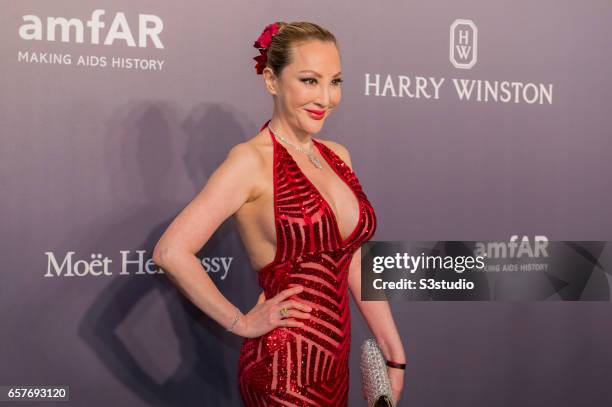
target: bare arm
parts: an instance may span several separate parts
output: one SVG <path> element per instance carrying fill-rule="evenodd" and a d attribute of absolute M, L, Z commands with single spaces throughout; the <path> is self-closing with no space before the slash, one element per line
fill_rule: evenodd
<path fill-rule="evenodd" d="M 388 301 L 384 300 L 378 301 L 361 301 L 361 247 L 354 254 L 349 269 L 349 288 L 354 299 L 358 307 L 380 347 L 382 353 L 386 360 L 388 360 L 399 363 L 406 363 L 405 353 L 402 342 L 392 315 Z M 395 402 L 399 402 L 403 388 L 404 382 L 404 371 L 396 368 L 387 367 L 391 388 Z"/>
<path fill-rule="evenodd" d="M 238 309 L 225 298 L 205 271 L 196 254 L 204 245 L 220 225 L 240 208 L 246 201 L 254 198 L 258 191 L 254 180 L 263 167 L 263 159 L 255 148 L 242 142 L 231 149 L 226 159 L 213 173 L 202 190 L 194 198 L 177 216 L 168 227 L 154 248 L 153 259 L 156 264 L 162 267 L 174 284 L 197 306 L 222 326 L 229 327 Z"/>
<path fill-rule="evenodd" d="M 354 299 L 359 309 L 376 339 L 385 358 L 394 362 L 405 363 L 405 354 L 403 346 L 387 300 L 371 301 L 361 301 L 361 248 L 359 248 L 353 256 L 349 270 L 349 288 Z"/>
<path fill-rule="evenodd" d="M 204 187 L 196 196 L 177 216 L 168 227 L 154 248 L 153 261 L 165 270 L 169 277 L 188 299 L 219 324 L 227 328 L 231 326 L 235 316 L 241 314 L 239 309 L 225 298 L 205 271 L 195 254 L 202 248 L 222 222 L 235 213 L 245 202 L 254 200 L 262 193 L 257 181 L 262 179 L 265 167 L 263 158 L 255 147 L 245 143 L 240 143 L 231 149 L 226 159 L 213 173 Z M 274 297 L 267 299 L 262 294 L 254 307 L 235 324 L 233 332 L 243 337 L 257 337 L 277 327 L 301 327 L 304 323 L 294 318 L 309 318 L 311 308 L 302 302 L 290 297 L 300 292 L 304 287 L 294 286 L 277 293 Z M 283 318 L 279 312 L 283 307 L 288 309 L 288 318 Z"/>

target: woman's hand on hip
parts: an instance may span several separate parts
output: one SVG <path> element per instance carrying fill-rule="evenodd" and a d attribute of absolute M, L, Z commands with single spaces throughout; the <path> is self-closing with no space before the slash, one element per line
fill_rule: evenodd
<path fill-rule="evenodd" d="M 244 337 L 251 338 L 260 336 L 278 327 L 303 327 L 304 323 L 294 318 L 307 319 L 311 317 L 310 312 L 313 308 L 308 305 L 297 300 L 287 298 L 303 291 L 303 286 L 294 286 L 286 289 L 280 292 L 272 298 L 266 300 L 263 291 L 261 294 L 256 305 L 246 314 L 241 317 L 234 332 L 239 335 Z M 287 315 L 283 316 L 280 311 L 285 307 L 287 310 Z"/>

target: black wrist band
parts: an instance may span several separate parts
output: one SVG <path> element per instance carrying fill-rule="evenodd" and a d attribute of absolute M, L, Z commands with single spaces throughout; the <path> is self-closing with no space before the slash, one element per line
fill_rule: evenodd
<path fill-rule="evenodd" d="M 387 360 L 386 363 L 387 366 L 391 367 L 405 370 L 406 366 L 406 363 L 398 363 Z"/>

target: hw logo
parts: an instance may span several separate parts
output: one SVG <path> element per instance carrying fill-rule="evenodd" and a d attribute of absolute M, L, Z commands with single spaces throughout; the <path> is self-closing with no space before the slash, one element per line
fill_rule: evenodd
<path fill-rule="evenodd" d="M 471 69 L 475 64 L 477 60 L 477 39 L 478 33 L 476 25 L 471 20 L 461 19 L 457 19 L 450 25 L 450 51 L 449 58 L 454 67 L 462 69 Z"/>

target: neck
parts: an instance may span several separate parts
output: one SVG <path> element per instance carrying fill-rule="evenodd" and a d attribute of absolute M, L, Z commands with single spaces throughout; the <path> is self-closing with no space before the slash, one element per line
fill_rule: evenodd
<path fill-rule="evenodd" d="M 300 146 L 307 149 L 311 142 L 312 134 L 305 132 L 290 125 L 289 123 L 279 116 L 273 115 L 273 116 L 269 124 L 275 134 L 279 134 L 284 138 L 295 145 Z"/>

